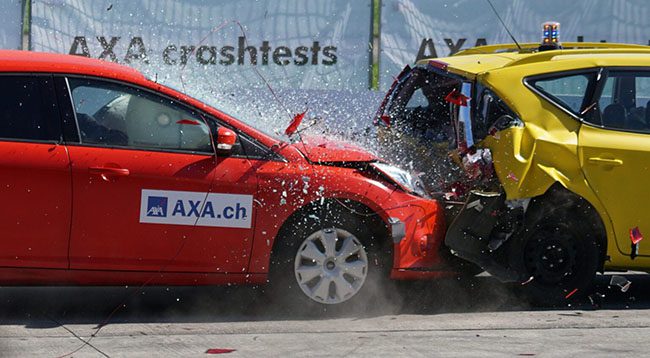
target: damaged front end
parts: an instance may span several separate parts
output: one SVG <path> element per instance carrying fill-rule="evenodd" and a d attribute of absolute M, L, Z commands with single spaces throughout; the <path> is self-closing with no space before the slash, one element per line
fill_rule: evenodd
<path fill-rule="evenodd" d="M 382 155 L 408 163 L 412 170 L 423 173 L 423 178 L 432 196 L 444 204 L 448 229 L 445 238 L 445 243 L 454 255 L 473 263 L 505 282 L 522 281 L 526 279 L 515 263 L 511 262 L 507 243 L 521 228 L 530 199 L 507 201 L 503 188 L 495 172 L 491 150 L 481 145 L 481 139 L 487 137 L 498 137 L 500 132 L 512 128 L 523 127 L 523 123 L 496 95 L 473 79 L 447 72 L 445 66 L 431 60 L 428 64 L 405 68 L 395 81 L 376 116 L 375 123 L 379 128 L 379 138 L 388 150 Z"/>
<path fill-rule="evenodd" d="M 505 201 L 505 194 L 497 192 L 471 191 L 463 208 L 453 221 L 446 234 L 445 243 L 451 249 L 453 254 L 478 265 L 492 275 L 504 282 L 522 282 L 527 278 L 515 267 L 515 263 L 510 262 L 510 256 L 504 244 L 521 228 L 521 224 L 530 199 L 523 200 Z"/>

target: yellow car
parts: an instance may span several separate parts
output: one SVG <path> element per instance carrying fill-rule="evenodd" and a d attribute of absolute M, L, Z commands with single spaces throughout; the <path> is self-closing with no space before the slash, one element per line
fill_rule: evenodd
<path fill-rule="evenodd" d="M 588 293 L 596 272 L 606 270 L 650 270 L 650 242 L 642 241 L 644 233 L 650 235 L 650 73 L 650 46 L 604 43 L 564 43 L 562 48 L 554 38 L 551 44 L 511 44 L 482 46 L 462 51 L 451 57 L 422 60 L 413 68 L 407 67 L 396 79 L 375 118 L 381 139 L 390 142 L 391 151 L 397 150 L 402 162 L 411 162 L 413 169 L 424 172 L 430 186 L 439 199 L 447 202 L 449 222 L 445 242 L 454 254 L 478 265 L 503 281 L 519 282 L 533 301 L 553 304 Z M 438 159 L 422 158 L 425 152 Z"/>

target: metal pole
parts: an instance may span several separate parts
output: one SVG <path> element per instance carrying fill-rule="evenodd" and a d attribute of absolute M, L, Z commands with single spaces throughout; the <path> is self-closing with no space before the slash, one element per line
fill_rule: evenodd
<path fill-rule="evenodd" d="M 21 38 L 22 36 L 22 41 L 21 50 L 30 50 L 31 30 L 31 0 L 23 0 L 23 8 L 22 31 Z"/>
<path fill-rule="evenodd" d="M 375 90 L 379 89 L 379 75 L 380 53 L 381 15 L 381 0 L 372 0 L 371 4 L 372 8 L 371 24 L 370 59 L 369 87 L 371 90 Z"/>

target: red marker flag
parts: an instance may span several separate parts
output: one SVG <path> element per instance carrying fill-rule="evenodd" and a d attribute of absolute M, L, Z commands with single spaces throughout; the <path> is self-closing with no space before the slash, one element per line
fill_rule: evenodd
<path fill-rule="evenodd" d="M 380 118 L 385 125 L 389 128 L 391 127 L 391 120 L 390 116 L 386 115 L 381 115 Z"/>
<path fill-rule="evenodd" d="M 189 119 L 181 119 L 176 122 L 177 124 L 186 125 L 200 125 L 200 123 L 198 121 Z"/>
<path fill-rule="evenodd" d="M 565 296 L 565 299 L 568 299 L 575 294 L 578 290 L 578 288 L 576 288 L 574 289 Z"/>
<path fill-rule="evenodd" d="M 294 134 L 300 125 L 304 117 L 307 112 L 307 110 L 303 112 L 298 114 L 296 114 L 293 118 L 293 119 L 285 131 L 285 134 L 290 136 Z"/>
<path fill-rule="evenodd" d="M 638 226 L 631 229 L 630 230 L 630 237 L 632 244 L 636 245 L 637 244 L 643 239 L 643 237 Z"/>
<path fill-rule="evenodd" d="M 445 101 L 454 104 L 461 106 L 467 106 L 467 102 L 470 98 L 457 91 L 457 89 L 453 89 L 445 98 Z"/>
<path fill-rule="evenodd" d="M 205 353 L 208 354 L 221 354 L 234 352 L 236 351 L 235 349 L 219 348 L 213 348 L 211 349 L 207 349 Z"/>

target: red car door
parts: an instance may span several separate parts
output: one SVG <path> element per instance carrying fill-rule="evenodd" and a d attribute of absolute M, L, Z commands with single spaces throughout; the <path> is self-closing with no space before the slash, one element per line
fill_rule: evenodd
<path fill-rule="evenodd" d="M 69 146 L 73 181 L 73 213 L 70 252 L 71 269 L 197 272 L 243 272 L 247 268 L 253 235 L 253 195 L 258 187 L 247 158 L 235 157 L 215 157 L 209 128 L 202 116 L 182 104 L 145 90 L 118 83 L 72 77 L 67 79 L 79 133 L 79 144 Z"/>
<path fill-rule="evenodd" d="M 68 268 L 68 245 L 71 214 L 71 182 L 70 165 L 65 146 L 61 144 L 61 121 L 57 109 L 51 75 L 0 75 L 2 83 L 0 87 L 0 197 L 3 203 L 0 207 L 0 267 L 61 268 Z"/>

